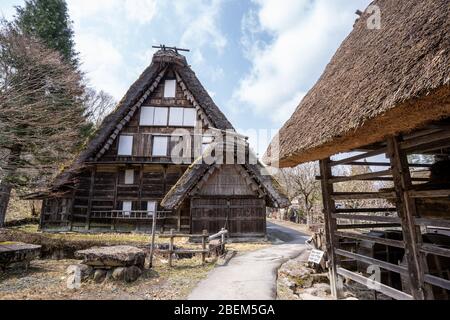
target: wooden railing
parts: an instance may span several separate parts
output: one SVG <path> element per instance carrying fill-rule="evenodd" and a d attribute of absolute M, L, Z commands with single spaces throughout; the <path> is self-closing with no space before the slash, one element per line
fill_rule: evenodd
<path fill-rule="evenodd" d="M 91 219 L 108 219 L 129 220 L 153 220 L 155 212 L 151 211 L 131 211 L 115 210 L 110 211 L 95 211 L 91 212 Z M 156 219 L 160 220 L 162 219 L 166 219 L 168 215 L 172 213 L 171 211 L 157 211 L 156 214 Z"/>
<path fill-rule="evenodd" d="M 213 235 L 209 235 L 207 230 L 204 230 L 201 235 L 176 234 L 174 229 L 172 229 L 169 234 L 160 235 L 160 239 L 170 239 L 169 246 L 169 250 L 161 250 L 160 253 L 169 253 L 169 266 L 172 267 L 173 265 L 173 254 L 201 254 L 202 258 L 202 265 L 204 265 L 206 261 L 207 254 L 216 249 L 217 247 L 212 248 L 207 246 L 211 243 L 210 242 L 216 239 L 220 239 L 218 246 L 220 247 L 222 252 L 224 252 L 227 240 L 228 230 L 223 229 L 218 233 Z M 201 239 L 201 249 L 175 249 L 174 242 L 176 238 Z"/>

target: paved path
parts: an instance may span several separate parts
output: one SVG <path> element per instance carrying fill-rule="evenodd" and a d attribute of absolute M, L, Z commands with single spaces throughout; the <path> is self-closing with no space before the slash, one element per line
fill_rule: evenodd
<path fill-rule="evenodd" d="M 268 248 L 236 256 L 225 266 L 216 267 L 193 291 L 189 297 L 189 300 L 272 300 L 276 299 L 276 291 L 277 273 L 280 266 L 289 260 L 297 257 L 308 249 L 304 243 L 309 237 L 299 232 L 286 227 L 268 223 L 268 233 L 271 238 L 278 238 L 282 244 L 272 246 Z"/>

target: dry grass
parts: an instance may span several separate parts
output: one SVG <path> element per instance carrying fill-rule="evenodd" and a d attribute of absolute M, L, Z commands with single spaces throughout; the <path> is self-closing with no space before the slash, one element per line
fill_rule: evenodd
<path fill-rule="evenodd" d="M 92 282 L 83 283 L 79 290 L 68 289 L 66 284 L 67 276 L 65 272 L 68 266 L 80 262 L 76 260 L 38 260 L 33 262 L 29 271 L 19 270 L 10 270 L 0 275 L 0 300 L 132 300 L 171 300 L 186 299 L 191 290 L 203 279 L 214 266 L 214 262 L 211 261 L 204 266 L 201 265 L 201 259 L 197 258 L 175 261 L 175 268 L 169 268 L 167 261 L 158 255 L 155 260 L 154 268 L 146 271 L 140 279 L 134 283 L 130 284 L 114 281 L 106 281 L 102 284 L 96 284 Z"/>

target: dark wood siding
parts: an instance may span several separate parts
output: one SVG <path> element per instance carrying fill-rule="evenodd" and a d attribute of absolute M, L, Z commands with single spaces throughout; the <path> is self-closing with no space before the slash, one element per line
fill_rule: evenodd
<path fill-rule="evenodd" d="M 200 233 L 204 230 L 208 230 L 208 232 L 213 233 L 217 232 L 224 228 L 228 229 L 232 237 L 245 236 L 261 236 L 266 234 L 265 202 L 263 199 L 253 198 L 194 198 L 191 205 L 192 223 L 192 232 L 196 234 Z"/>

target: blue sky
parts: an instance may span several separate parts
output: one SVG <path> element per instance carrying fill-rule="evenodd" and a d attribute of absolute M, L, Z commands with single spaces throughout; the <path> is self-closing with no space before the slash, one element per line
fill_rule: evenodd
<path fill-rule="evenodd" d="M 74 25 L 77 48 L 80 52 L 84 70 L 92 86 L 110 93 L 119 101 L 128 88 L 151 61 L 153 44 L 174 45 L 191 49 L 187 57 L 197 75 L 222 110 L 239 131 L 251 136 L 252 144 L 259 154 L 263 153 L 271 137 L 252 137 L 256 130 L 271 130 L 273 135 L 291 115 L 303 97 L 319 78 L 327 64 L 340 44 L 350 32 L 356 18 L 355 11 L 365 9 L 371 0 L 156 0 L 67 0 Z M 0 12 L 9 19 L 14 13 L 13 6 L 23 4 L 23 0 L 1 0 Z"/>

